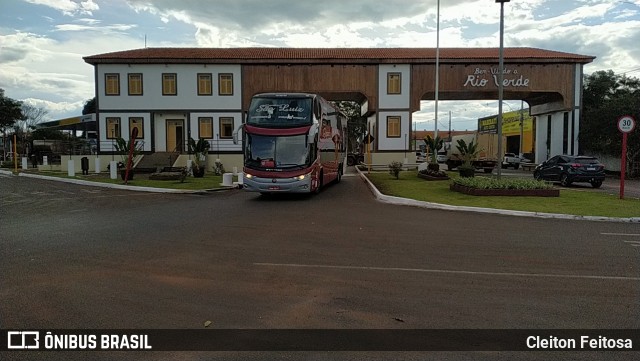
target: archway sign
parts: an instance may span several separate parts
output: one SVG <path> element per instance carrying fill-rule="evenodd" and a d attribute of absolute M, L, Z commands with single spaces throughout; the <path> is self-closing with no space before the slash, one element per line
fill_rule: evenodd
<path fill-rule="evenodd" d="M 622 134 L 622 150 L 621 161 L 620 194 L 620 199 L 624 199 L 624 185 L 626 170 L 627 139 L 627 134 L 633 131 L 635 127 L 635 120 L 632 116 L 628 115 L 624 115 L 618 119 L 618 128 Z"/>

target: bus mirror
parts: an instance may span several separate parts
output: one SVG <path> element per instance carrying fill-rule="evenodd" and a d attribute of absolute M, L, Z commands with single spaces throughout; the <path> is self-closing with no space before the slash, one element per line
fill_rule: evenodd
<path fill-rule="evenodd" d="M 318 133 L 318 126 L 319 125 L 315 124 L 310 127 L 309 132 L 307 136 L 307 143 L 310 144 L 314 143 L 315 141 L 316 136 Z"/>
<path fill-rule="evenodd" d="M 233 131 L 232 136 L 233 134 L 233 144 L 238 144 L 239 140 L 239 138 L 238 140 L 239 134 L 242 129 L 243 124 L 241 124 Z"/>

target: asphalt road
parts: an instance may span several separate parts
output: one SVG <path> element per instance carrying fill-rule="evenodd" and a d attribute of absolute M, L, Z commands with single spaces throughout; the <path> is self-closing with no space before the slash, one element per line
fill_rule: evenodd
<path fill-rule="evenodd" d="M 315 196 L 265 197 L 237 190 L 200 195 L 168 195 L 104 189 L 19 177 L 0 176 L 0 329 L 73 329 L 77 328 L 158 329 L 172 328 L 202 329 L 208 320 L 212 329 L 346 328 L 403 329 L 461 328 L 496 329 L 582 328 L 586 329 L 639 328 L 640 270 L 640 226 L 635 224 L 542 219 L 444 211 L 381 204 L 375 201 L 361 179 L 349 176 Z M 632 353 L 497 353 L 281 352 L 155 353 L 13 352 L 0 355 L 2 359 L 229 359 L 306 359 L 310 360 L 463 359 L 637 359 Z"/>

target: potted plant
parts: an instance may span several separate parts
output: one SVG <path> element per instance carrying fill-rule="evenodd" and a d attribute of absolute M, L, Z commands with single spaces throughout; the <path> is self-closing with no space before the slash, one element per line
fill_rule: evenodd
<path fill-rule="evenodd" d="M 114 145 L 116 151 L 121 157 L 121 161 L 117 163 L 118 169 L 121 175 L 122 180 L 125 180 L 127 163 L 129 159 L 129 152 L 131 148 L 131 138 L 127 141 L 120 137 L 118 137 Z M 140 152 L 137 146 L 137 141 L 134 142 L 133 148 L 131 169 L 129 171 L 127 180 L 133 180 L 133 162 Z"/>
<path fill-rule="evenodd" d="M 189 138 L 189 152 L 193 154 L 194 156 L 192 160 L 192 171 L 194 177 L 203 177 L 205 172 L 206 164 L 206 159 L 210 146 L 209 142 L 203 138 L 201 138 L 196 142 L 193 138 Z"/>
<path fill-rule="evenodd" d="M 437 136 L 433 139 L 430 135 L 426 135 L 428 136 L 424 139 L 429 152 L 429 160 L 428 169 L 436 172 L 439 171 L 439 165 L 437 162 L 437 153 L 443 146 L 444 140 Z"/>
<path fill-rule="evenodd" d="M 463 164 L 459 168 L 459 173 L 461 177 L 474 177 L 475 171 L 473 164 L 477 157 L 480 152 L 477 142 L 476 144 L 472 139 L 468 144 L 462 139 L 458 139 L 456 147 L 458 150 L 463 160 Z"/>

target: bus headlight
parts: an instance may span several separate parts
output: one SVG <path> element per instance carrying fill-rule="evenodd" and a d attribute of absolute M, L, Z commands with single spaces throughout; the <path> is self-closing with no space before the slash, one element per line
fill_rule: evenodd
<path fill-rule="evenodd" d="M 307 175 L 301 175 L 294 178 L 297 180 L 303 180 L 305 179 Z"/>
<path fill-rule="evenodd" d="M 250 173 L 245 173 L 245 178 L 249 179 L 253 178 L 253 175 L 249 174 Z"/>

